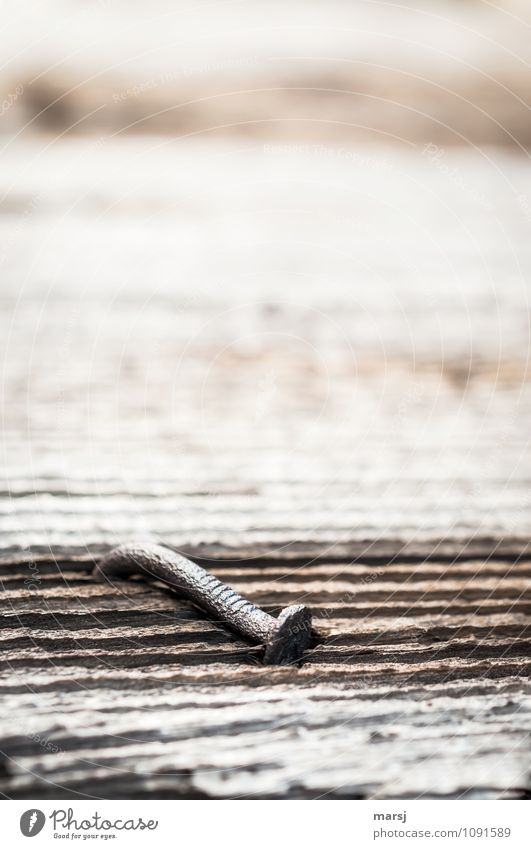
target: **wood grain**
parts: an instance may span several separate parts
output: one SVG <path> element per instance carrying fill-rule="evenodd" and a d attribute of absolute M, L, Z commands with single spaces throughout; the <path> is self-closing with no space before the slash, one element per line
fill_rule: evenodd
<path fill-rule="evenodd" d="M 322 186 L 316 190 L 314 154 L 226 148 L 221 169 L 201 144 L 189 146 L 185 157 L 119 141 L 87 150 L 77 142 L 26 150 L 24 165 L 8 152 L 16 188 L 1 183 L 7 198 L 0 225 L 5 241 L 1 326 L 3 400 L 0 511 L 0 686 L 2 690 L 0 792 L 7 797 L 379 798 L 422 797 L 520 798 L 529 793 L 530 516 L 528 235 L 521 198 L 531 189 L 526 163 L 501 155 L 489 161 L 455 152 L 448 161 L 466 176 L 465 189 L 418 153 L 391 155 L 392 168 L 376 177 L 360 157 L 347 179 L 342 156 L 321 159 Z M 255 651 L 162 588 L 132 580 L 112 587 L 93 584 L 88 575 L 95 558 L 116 544 L 141 536 L 172 542 L 271 613 L 295 601 L 311 605 L 324 640 L 298 669 L 264 668 Z M 344 211 L 366 226 L 354 239 Z M 484 197 L 497 199 L 496 216 L 484 211 Z M 300 189 L 296 207 L 289 205 L 295 178 Z M 40 201 L 23 217 L 33 192 Z M 197 197 L 197 185 L 210 186 L 204 198 Z M 333 223 L 323 222 L 324 198 Z"/>
<path fill-rule="evenodd" d="M 118 582 L 115 588 L 93 585 L 82 568 L 42 566 L 38 592 L 22 588 L 31 570 L 7 571 L 1 611 L 2 647 L 0 674 L 6 708 L 3 744 L 5 773 L 1 787 L 12 796 L 106 796 L 115 794 L 226 797 L 384 797 L 388 795 L 514 795 L 526 787 L 526 729 L 530 702 L 525 680 L 529 672 L 529 599 L 521 595 L 531 571 L 531 562 L 489 562 L 385 565 L 318 563 L 289 570 L 278 564 L 219 565 L 216 573 L 271 611 L 300 600 L 313 606 L 324 640 L 299 670 L 264 668 L 257 661 L 256 652 L 163 590 L 149 589 L 141 582 Z"/>

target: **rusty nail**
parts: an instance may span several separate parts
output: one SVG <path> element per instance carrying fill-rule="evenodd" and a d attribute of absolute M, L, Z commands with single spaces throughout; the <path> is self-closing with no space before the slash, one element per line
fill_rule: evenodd
<path fill-rule="evenodd" d="M 264 663 L 275 665 L 291 664 L 301 659 L 305 650 L 313 644 L 312 619 L 310 610 L 305 605 L 292 605 L 282 610 L 277 619 L 270 615 L 242 597 L 231 588 L 201 567 L 170 548 L 160 544 L 129 544 L 118 547 L 105 556 L 93 570 L 93 578 L 97 580 L 108 580 L 114 577 L 126 577 L 138 572 L 164 582 L 174 590 L 251 642 L 265 645 Z"/>

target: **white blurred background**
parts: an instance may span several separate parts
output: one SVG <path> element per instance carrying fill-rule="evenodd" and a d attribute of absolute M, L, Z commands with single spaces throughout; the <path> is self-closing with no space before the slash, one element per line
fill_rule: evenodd
<path fill-rule="evenodd" d="M 1 62 L 0 252 L 6 493 L 2 524 L 6 547 L 99 549 L 138 531 L 167 537 L 188 550 L 305 545 L 359 553 L 381 544 L 383 550 L 430 551 L 451 535 L 462 543 L 480 538 L 479 551 L 528 533 L 529 304 L 531 203 L 530 141 L 531 8 L 525 0 L 440 2 L 315 2 L 54 2 L 2 3 Z"/>

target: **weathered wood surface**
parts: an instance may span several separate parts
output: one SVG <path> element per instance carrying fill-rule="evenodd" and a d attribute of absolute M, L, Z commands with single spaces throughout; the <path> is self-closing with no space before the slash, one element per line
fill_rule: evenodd
<path fill-rule="evenodd" d="M 256 563 L 216 566 L 219 575 L 272 611 L 301 599 L 312 606 L 328 642 L 314 650 L 300 670 L 263 667 L 257 662 L 255 652 L 163 591 L 149 590 L 141 583 L 118 582 L 115 589 L 94 585 L 79 568 L 39 566 L 39 590 L 24 590 L 29 570 L 9 570 L 1 610 L 3 654 L 0 674 L 6 718 L 2 747 L 6 758 L 2 788 L 15 796 L 78 794 L 84 796 L 141 794 L 228 796 L 366 796 L 486 794 L 519 794 L 526 788 L 528 711 L 523 680 L 529 670 L 529 598 L 523 597 L 531 563 L 487 562 L 373 566 L 323 563 L 294 566 Z"/>
<path fill-rule="evenodd" d="M 2 744 L 0 792 L 15 797 L 101 796 L 296 797 L 523 796 L 529 789 L 529 599 L 531 511 L 529 445 L 529 222 L 524 201 L 531 193 L 527 164 L 510 156 L 447 154 L 446 163 L 466 180 L 451 178 L 419 151 L 371 153 L 325 157 L 310 150 L 219 149 L 214 157 L 200 144 L 178 146 L 151 141 L 26 146 L 23 171 L 18 154 L 5 153 L 2 273 L 3 441 L 0 511 Z M 141 535 L 163 539 L 202 559 L 221 577 L 271 611 L 300 600 L 312 606 L 325 640 L 299 669 L 264 669 L 251 649 L 162 590 L 134 581 L 101 587 L 87 577 L 93 558 L 115 544 Z"/>
<path fill-rule="evenodd" d="M 444 171 L 419 152 L 374 149 L 323 155 L 310 150 L 284 149 L 176 143 L 160 141 L 28 145 L 23 154 L 6 152 L 3 182 L 6 212 L 0 219 L 5 253 L 1 344 L 4 364 L 3 466 L 6 483 L 0 512 L 1 556 L 9 558 L 29 544 L 34 557 L 93 554 L 134 534 L 160 535 L 192 554 L 204 556 L 461 556 L 522 555 L 531 535 L 529 331 L 530 222 L 524 200 L 531 197 L 531 171 L 517 157 L 449 153 Z"/>

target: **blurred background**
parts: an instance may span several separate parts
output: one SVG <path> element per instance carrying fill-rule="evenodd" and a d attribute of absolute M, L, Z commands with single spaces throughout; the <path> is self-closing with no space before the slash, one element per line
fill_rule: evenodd
<path fill-rule="evenodd" d="M 531 184 L 528 150 L 531 139 L 531 9 L 525 0 L 298 2 L 58 2 L 2 3 L 0 227 L 7 491 L 24 496 L 16 505 L 8 499 L 2 517 L 5 545 L 96 550 L 137 531 L 166 536 L 189 550 L 289 550 L 363 552 L 386 543 L 391 551 L 430 551 L 452 532 L 461 543 L 528 533 L 527 471 L 521 460 L 527 446 Z"/>
<path fill-rule="evenodd" d="M 49 0 L 39 3 L 2 3 L 2 95 L 8 99 L 24 88 L 24 92 L 3 115 L 3 131 L 109 135 L 169 133 L 178 136 L 202 136 L 212 144 L 222 138 L 306 140 L 334 143 L 397 143 L 403 148 L 424 142 L 475 145 L 496 144 L 517 148 L 529 144 L 531 130 L 528 113 L 531 10 L 526 0 L 414 0 L 407 4 L 389 0 L 256 2 L 143 2 L 119 0 Z"/>
<path fill-rule="evenodd" d="M 531 5 L 528 0 L 232 0 L 184 3 L 179 0 L 3 0 L 0 35 L 0 351 L 2 364 L 0 530 L 3 716 L 0 792 L 6 796 L 162 797 L 401 798 L 521 798 L 529 788 L 524 682 L 531 520 L 529 302 L 531 271 Z M 145 536 L 175 544 L 274 615 L 286 604 L 307 603 L 325 640 L 299 670 L 262 667 L 253 648 L 161 590 L 131 580 L 116 588 L 94 584 L 87 575 L 95 558 L 111 546 Z"/>

